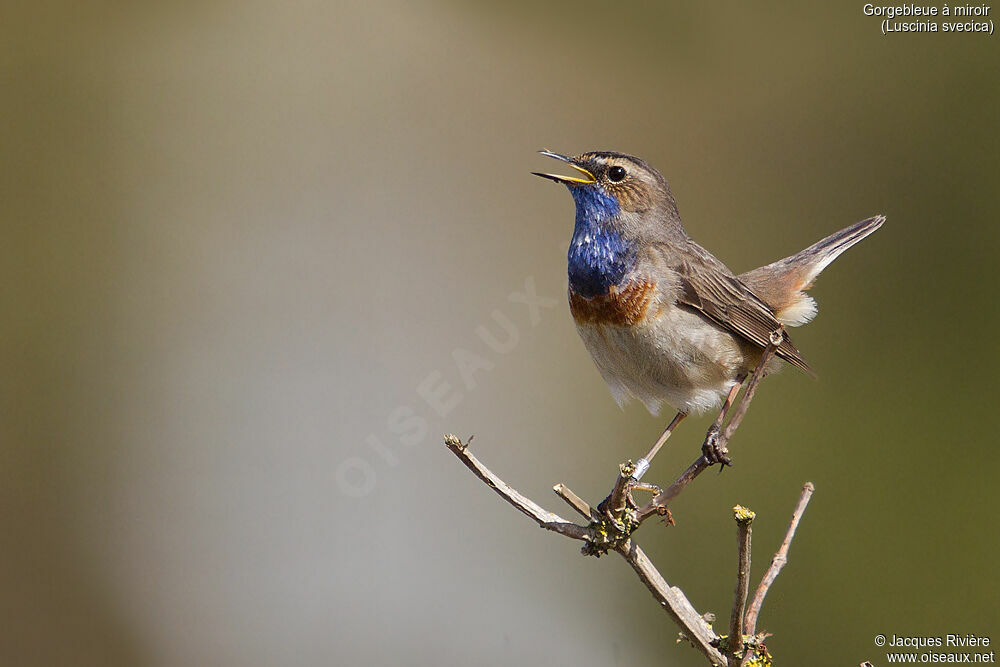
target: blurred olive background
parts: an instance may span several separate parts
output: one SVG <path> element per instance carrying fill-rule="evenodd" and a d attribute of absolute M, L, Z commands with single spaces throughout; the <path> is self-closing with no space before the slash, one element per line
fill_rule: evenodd
<path fill-rule="evenodd" d="M 475 453 L 519 490 L 564 513 L 550 486 L 560 480 L 596 503 L 610 487 L 619 461 L 642 454 L 664 424 L 636 404 L 619 411 L 576 335 L 565 302 L 565 256 L 574 210 L 565 191 L 528 173 L 553 166 L 534 150 L 614 149 L 644 155 L 670 179 L 690 233 L 738 272 L 772 261 L 864 217 L 884 212 L 887 225 L 828 269 L 814 290 L 821 316 L 794 336 L 821 380 L 789 370 L 767 380 L 733 444 L 734 469 L 704 476 L 675 503 L 676 527 L 645 526 L 638 538 L 671 583 L 683 587 L 699 610 L 728 616 L 735 574 L 734 503 L 756 509 L 754 585 L 780 540 L 803 481 L 818 489 L 760 621 L 782 665 L 883 663 L 874 635 L 998 634 L 994 480 L 999 456 L 994 432 L 999 84 L 996 39 L 982 34 L 883 35 L 857 3 L 391 3 L 170 3 L 58 3 L 5 8 L 0 52 L 3 239 L 0 250 L 2 420 L 0 593 L 3 665 L 424 665 L 457 664 L 701 665 L 700 655 L 675 641 L 677 630 L 619 558 L 580 558 L 577 543 L 540 531 L 471 476 L 441 444 L 441 433 L 476 434 Z M 708 417 L 684 423 L 648 478 L 667 482 L 695 457 Z M 522 302 L 527 283 L 546 302 L 534 312 Z"/>

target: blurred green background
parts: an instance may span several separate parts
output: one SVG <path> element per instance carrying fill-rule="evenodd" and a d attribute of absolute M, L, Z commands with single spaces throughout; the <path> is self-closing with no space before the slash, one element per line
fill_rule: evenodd
<path fill-rule="evenodd" d="M 528 174 L 551 165 L 534 150 L 614 149 L 642 155 L 669 178 L 690 233 L 738 272 L 769 262 L 867 216 L 884 212 L 887 225 L 828 269 L 814 289 L 821 315 L 794 337 L 821 380 L 788 370 L 767 380 L 732 445 L 736 468 L 697 480 L 673 506 L 677 527 L 645 526 L 637 538 L 671 583 L 682 587 L 699 610 L 728 614 L 735 575 L 734 503 L 756 509 L 754 583 L 779 542 L 803 481 L 818 488 L 760 622 L 781 665 L 883 663 L 874 635 L 998 634 L 994 479 L 999 459 L 995 432 L 997 197 L 1000 73 L 995 38 L 980 34 L 883 35 L 859 3 L 595 3 L 212 2 L 9 5 L 0 24 L 0 134 L 4 240 L 0 247 L 0 397 L 1 663 L 23 665 L 424 665 L 457 664 L 701 665 L 700 655 L 675 641 L 676 630 L 620 558 L 582 559 L 576 543 L 539 531 L 470 475 L 439 442 L 442 432 L 476 433 L 475 453 L 521 491 L 563 513 L 550 487 L 560 480 L 596 503 L 610 487 L 618 461 L 642 454 L 664 424 L 635 405 L 619 411 L 576 335 L 565 301 L 565 256 L 574 210 L 565 191 Z M 694 458 L 708 417 L 684 423 L 648 475 L 667 482 Z M 511 296 L 529 281 L 549 303 L 535 314 Z M 510 344 L 497 353 L 475 333 L 481 325 Z M 479 369 L 463 379 L 455 358 Z"/>

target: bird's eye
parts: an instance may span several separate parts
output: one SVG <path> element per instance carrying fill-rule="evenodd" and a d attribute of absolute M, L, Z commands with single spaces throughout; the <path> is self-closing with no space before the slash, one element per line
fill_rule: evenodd
<path fill-rule="evenodd" d="M 612 166 L 607 173 L 608 179 L 613 182 L 620 182 L 625 179 L 627 173 L 625 169 L 620 166 Z"/>

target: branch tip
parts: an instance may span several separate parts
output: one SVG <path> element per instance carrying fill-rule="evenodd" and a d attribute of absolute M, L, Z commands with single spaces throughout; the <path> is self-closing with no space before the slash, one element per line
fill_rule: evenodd
<path fill-rule="evenodd" d="M 598 518 L 590 505 L 561 482 L 553 486 L 553 491 L 571 507 L 590 522 L 594 521 Z"/>
<path fill-rule="evenodd" d="M 737 505 L 733 507 L 735 521 L 739 523 L 743 523 L 750 524 L 755 518 L 756 514 L 751 510 L 741 505 Z"/>
<path fill-rule="evenodd" d="M 733 509 L 737 525 L 738 557 L 737 583 L 734 593 L 733 607 L 731 612 L 729 640 L 725 652 L 729 667 L 739 667 L 745 654 L 745 641 L 744 634 L 746 601 L 748 597 L 751 560 L 751 546 L 752 522 L 755 517 L 755 513 L 740 505 L 736 505 Z"/>
<path fill-rule="evenodd" d="M 463 451 L 467 448 L 468 444 L 461 441 L 461 439 L 454 435 L 449 433 L 444 435 L 444 442 L 447 447 L 453 451 L 458 452 Z M 471 438 L 470 436 L 469 442 L 471 442 Z"/>

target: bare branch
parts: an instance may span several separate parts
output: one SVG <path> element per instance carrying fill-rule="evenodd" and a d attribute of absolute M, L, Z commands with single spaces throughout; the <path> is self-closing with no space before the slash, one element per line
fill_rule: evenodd
<path fill-rule="evenodd" d="M 746 634 L 752 635 L 756 634 L 756 624 L 762 606 L 769 589 L 784 566 L 787 562 L 787 555 L 799 523 L 814 491 L 814 485 L 808 481 L 803 487 L 799 500 L 793 514 L 784 539 L 780 547 L 774 556 L 769 567 L 756 590 L 752 601 L 746 615 Z"/>
<path fill-rule="evenodd" d="M 682 629 L 688 640 L 714 665 L 725 665 L 725 657 L 711 644 L 718 639 L 714 632 L 705 620 L 696 610 L 680 588 L 670 586 L 641 549 L 631 540 L 616 550 L 629 564 L 643 583 L 668 614 Z"/>
<path fill-rule="evenodd" d="M 495 475 L 478 460 L 456 436 L 449 434 L 445 436 L 445 444 L 472 472 L 508 502 L 543 528 L 580 540 L 587 541 L 591 538 L 588 528 L 570 522 L 555 514 L 547 511 L 508 485 Z"/>
<path fill-rule="evenodd" d="M 586 501 L 581 498 L 565 485 L 560 483 L 553 486 L 553 491 L 582 516 L 590 521 L 597 520 L 598 518 L 595 512 Z"/>
<path fill-rule="evenodd" d="M 744 612 L 748 594 L 751 560 L 751 538 L 752 530 L 751 525 L 755 517 L 755 513 L 740 505 L 736 505 L 733 509 L 738 531 L 738 573 L 730 622 L 730 631 L 728 639 L 728 645 L 726 653 L 729 667 L 739 667 L 744 651 L 743 641 L 744 631 Z"/>
<path fill-rule="evenodd" d="M 688 640 L 714 665 L 725 665 L 725 657 L 712 645 L 718 638 L 704 619 L 697 611 L 679 588 L 670 586 L 644 553 L 632 540 L 623 540 L 612 548 L 625 559 L 668 614 L 681 628 Z M 470 470 L 509 503 L 544 528 L 572 538 L 590 542 L 595 539 L 594 531 L 596 524 L 585 527 L 567 521 L 559 516 L 544 509 L 508 485 L 482 464 L 455 435 L 445 435 L 445 444 Z M 561 484 L 554 487 L 554 491 L 582 515 L 590 507 L 569 489 Z"/>
<path fill-rule="evenodd" d="M 711 465 L 704 456 L 700 456 L 680 475 L 676 481 L 655 497 L 638 511 L 637 519 L 640 523 L 651 516 L 663 513 L 671 501 L 679 495 L 689 483 Z"/>

